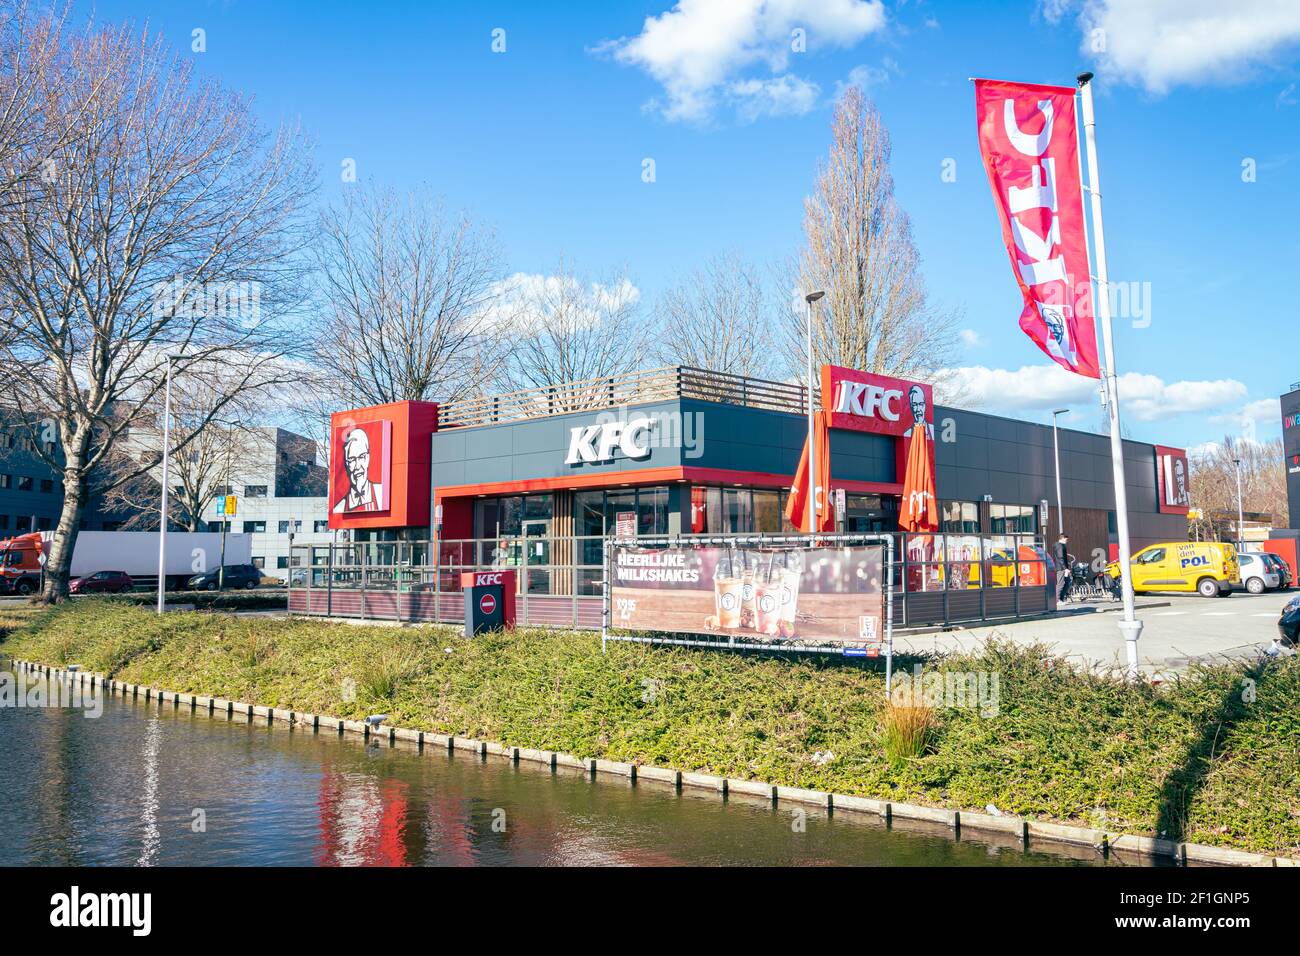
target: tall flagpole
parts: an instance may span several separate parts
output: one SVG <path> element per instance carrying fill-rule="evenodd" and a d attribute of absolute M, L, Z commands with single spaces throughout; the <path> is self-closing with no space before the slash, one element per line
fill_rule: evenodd
<path fill-rule="evenodd" d="M 1091 90 L 1092 73 L 1084 72 L 1077 76 L 1081 97 L 1088 166 L 1088 190 L 1090 195 L 1096 268 L 1097 293 L 1093 299 L 1096 313 L 1102 326 L 1105 365 L 1104 374 L 1105 390 L 1109 419 L 1119 558 L 1123 604 L 1123 619 L 1118 623 L 1126 645 L 1128 675 L 1132 678 L 1140 676 L 1137 644 L 1143 625 L 1136 617 L 1131 565 L 1131 556 L 1123 450 L 1118 397 L 1116 365 L 1110 309 L 1102 214 L 1102 207 L 1095 139 L 1095 123 Z"/>

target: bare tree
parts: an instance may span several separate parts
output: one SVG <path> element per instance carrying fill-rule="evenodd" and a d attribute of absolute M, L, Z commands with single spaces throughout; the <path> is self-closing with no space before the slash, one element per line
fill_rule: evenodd
<path fill-rule="evenodd" d="M 955 317 L 941 313 L 929 303 L 908 216 L 897 204 L 890 168 L 891 140 L 879 114 L 857 86 L 847 87 L 835 109 L 830 153 L 818 172 L 813 194 L 805 200 L 804 230 L 806 243 L 798 265 L 799 285 L 803 290 L 824 290 L 814 330 L 816 360 L 893 376 L 937 375 L 953 358 Z M 801 369 L 807 326 L 801 301 L 791 324 L 791 366 Z"/>
<path fill-rule="evenodd" d="M 64 501 L 46 566 L 45 601 L 66 597 L 72 551 L 87 499 L 148 472 L 152 461 L 121 468 L 120 437 L 155 408 L 169 360 L 179 373 L 210 374 L 220 368 L 227 391 L 210 404 L 215 419 L 248 382 L 265 376 L 289 344 L 281 317 L 297 305 L 304 231 L 300 217 L 315 181 L 301 137 L 295 130 L 264 131 L 244 97 L 194 77 L 191 66 L 145 32 L 88 25 L 82 33 L 62 41 L 51 63 L 59 81 L 41 85 L 37 101 L 53 174 L 21 186 L 0 227 L 0 309 L 10 333 L 0 352 L 9 380 L 5 394 L 47 463 L 63 475 Z M 187 448 L 204 421 L 174 436 L 176 450 Z"/>
<path fill-rule="evenodd" d="M 755 269 L 735 253 L 724 253 L 711 258 L 662 293 L 656 308 L 660 339 L 654 355 L 658 364 L 689 366 L 736 375 L 762 377 L 775 374 L 770 305 L 763 283 Z"/>
<path fill-rule="evenodd" d="M 404 400 L 453 400 L 478 389 L 499 363 L 500 348 L 492 333 L 490 312 L 502 278 L 494 235 L 476 226 L 467 215 L 451 216 L 423 191 L 401 196 L 387 189 L 358 186 L 348 191 L 340 205 L 323 213 L 314 253 L 322 280 L 326 324 L 316 346 L 318 366 L 334 407 L 386 403 Z"/>
<path fill-rule="evenodd" d="M 190 531 L 203 531 L 203 513 L 218 494 L 224 494 L 235 476 L 243 479 L 245 470 L 266 460 L 275 448 L 275 429 L 252 424 L 265 418 L 267 390 L 258 380 L 248 382 L 230 398 L 230 388 L 224 382 L 190 372 L 174 377 L 171 402 L 173 432 L 191 436 L 186 446 L 172 449 L 168 466 L 171 490 L 168 513 L 169 522 Z M 163 410 L 162 396 L 157 396 L 152 408 L 143 411 L 128 434 L 121 438 L 118 452 L 109 458 L 105 468 L 135 473 L 143 462 L 152 463 L 147 474 L 114 485 L 104 498 L 106 507 L 129 514 L 123 530 L 157 529 L 161 515 L 160 486 L 162 478 Z M 219 402 L 223 407 L 217 412 L 212 408 Z"/>
<path fill-rule="evenodd" d="M 1284 449 L 1280 438 L 1262 442 L 1227 435 L 1221 443 L 1212 444 L 1189 460 L 1191 507 L 1200 511 L 1203 516 L 1192 524 L 1191 532 L 1203 539 L 1233 539 L 1237 533 L 1237 459 L 1241 463 L 1242 510 L 1246 513 L 1270 515 L 1274 524 L 1284 526 L 1289 522 Z"/>
<path fill-rule="evenodd" d="M 643 361 L 649 336 L 639 308 L 639 291 L 623 273 L 597 280 L 578 275 L 561 261 L 552 275 L 512 276 L 499 308 L 503 330 L 516 342 L 506 357 L 499 379 L 506 390 L 547 389 L 546 407 L 552 411 L 585 408 L 601 403 L 606 392 L 596 380 L 635 370 Z"/>
<path fill-rule="evenodd" d="M 53 150 L 60 140 L 67 142 L 68 134 L 60 135 L 49 127 L 39 106 L 40 98 L 58 87 L 61 75 L 52 66 L 65 26 L 68 8 L 34 17 L 25 2 L 0 4 L 0 215 L 5 212 L 22 187 L 30 187 L 54 173 L 50 160 Z"/>

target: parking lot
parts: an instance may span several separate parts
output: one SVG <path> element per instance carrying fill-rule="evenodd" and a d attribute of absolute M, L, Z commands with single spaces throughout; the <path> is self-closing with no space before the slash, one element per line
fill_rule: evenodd
<path fill-rule="evenodd" d="M 1284 604 L 1300 590 L 1252 595 L 1241 591 L 1225 598 L 1209 599 L 1187 594 L 1155 594 L 1138 596 L 1138 615 L 1145 625 L 1138 646 L 1143 669 L 1148 675 L 1186 670 L 1191 661 L 1253 657 L 1270 646 L 1278 635 L 1276 623 Z M 895 644 L 897 651 L 957 651 L 971 649 L 994 635 L 1022 643 L 1042 642 L 1053 646 L 1057 652 L 1083 666 L 1123 665 L 1126 653 L 1117 625 L 1120 616 L 1119 603 L 1081 607 L 1064 606 L 1060 615 L 1051 618 L 941 632 L 897 636 Z"/>

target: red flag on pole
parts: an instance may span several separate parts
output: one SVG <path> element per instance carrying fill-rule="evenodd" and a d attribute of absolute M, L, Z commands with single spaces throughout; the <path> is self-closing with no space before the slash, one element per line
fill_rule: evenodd
<path fill-rule="evenodd" d="M 1024 302 L 1019 325 L 1053 361 L 1070 371 L 1092 378 L 1100 378 L 1091 294 L 1089 263 L 1082 199 L 1081 170 L 1073 88 L 983 80 L 975 80 L 979 144 L 1001 222 L 1003 237 Z"/>
<path fill-rule="evenodd" d="M 814 439 L 816 443 L 816 493 L 817 531 L 830 532 L 834 530 L 835 518 L 829 502 L 830 462 L 828 412 L 819 409 L 814 412 Z M 800 531 L 810 534 L 811 530 L 808 526 L 808 444 L 806 439 L 785 510 L 786 518 Z"/>
<path fill-rule="evenodd" d="M 938 506 L 935 494 L 935 472 L 933 462 L 932 443 L 925 429 L 915 428 L 907 442 L 908 448 L 900 506 L 899 525 L 902 530 L 915 533 L 936 531 L 939 527 Z"/>

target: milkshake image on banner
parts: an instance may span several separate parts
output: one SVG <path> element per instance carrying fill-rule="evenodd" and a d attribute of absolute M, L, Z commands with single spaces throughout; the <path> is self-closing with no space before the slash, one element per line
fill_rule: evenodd
<path fill-rule="evenodd" d="M 743 583 L 733 555 L 729 554 L 719 562 L 715 570 L 714 587 L 716 618 L 718 627 L 727 630 L 735 630 L 740 627 L 743 598 Z"/>
<path fill-rule="evenodd" d="M 781 585 L 780 630 L 783 637 L 792 638 L 796 635 L 795 625 L 801 578 L 804 564 L 803 552 L 793 551 L 787 555 L 786 565 L 781 571 Z"/>

